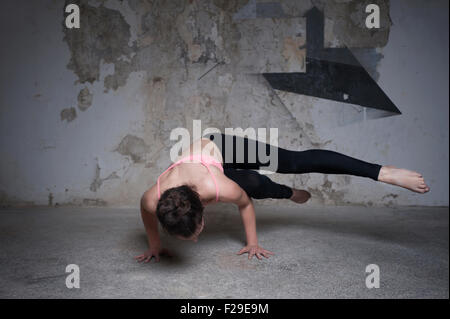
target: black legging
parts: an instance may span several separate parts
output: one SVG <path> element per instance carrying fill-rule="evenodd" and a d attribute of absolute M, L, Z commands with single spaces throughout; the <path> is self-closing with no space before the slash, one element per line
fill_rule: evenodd
<path fill-rule="evenodd" d="M 290 198 L 292 195 L 292 189 L 288 186 L 276 183 L 266 176 L 260 174 L 252 169 L 262 169 L 271 170 L 278 173 L 291 174 L 314 173 L 337 174 L 345 174 L 371 178 L 376 181 L 382 165 L 367 162 L 344 155 L 340 153 L 328 150 L 313 149 L 302 151 L 296 151 L 288 150 L 254 140 L 251 140 L 252 145 L 256 145 L 256 150 L 249 148 L 249 139 L 220 133 L 204 135 L 214 142 L 221 150 L 224 164 L 224 174 L 229 178 L 237 183 L 241 188 L 245 190 L 249 197 L 257 199 L 272 198 Z M 266 162 L 261 162 L 259 156 L 255 156 L 248 151 L 256 151 L 256 155 L 261 148 L 266 150 L 267 160 L 271 159 L 269 155 L 278 152 L 278 164 L 276 169 L 271 169 L 270 161 Z M 227 148 L 227 144 L 232 145 L 232 150 Z M 235 151 L 239 149 L 239 154 Z"/>

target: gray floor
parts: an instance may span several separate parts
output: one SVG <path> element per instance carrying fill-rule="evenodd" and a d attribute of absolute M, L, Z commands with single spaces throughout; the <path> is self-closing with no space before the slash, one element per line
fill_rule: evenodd
<path fill-rule="evenodd" d="M 244 234 L 238 211 L 232 206 L 221 205 L 208 207 L 205 230 L 197 244 L 163 236 L 163 241 L 176 255 L 157 264 L 137 264 L 132 257 L 146 249 L 145 235 L 138 211 L 134 209 L 80 208 L 69 207 L 53 208 L 0 209 L 0 298 L 106 298 L 138 297 L 148 298 L 449 298 L 449 208 L 389 208 L 284 206 L 279 202 L 272 206 L 256 207 L 260 245 L 277 253 L 272 259 L 259 261 L 234 254 L 243 246 Z M 380 269 L 380 289 L 368 289 L 365 285 L 365 266 L 376 263 Z M 80 267 L 81 289 L 67 289 L 65 267 L 69 264 L 76 264 Z"/>

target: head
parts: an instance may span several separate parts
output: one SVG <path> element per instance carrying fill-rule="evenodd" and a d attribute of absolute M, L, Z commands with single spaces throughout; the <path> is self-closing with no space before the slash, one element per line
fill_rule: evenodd
<path fill-rule="evenodd" d="M 197 241 L 197 237 L 203 229 L 204 224 L 203 213 L 204 208 L 201 202 L 199 195 L 192 186 L 182 185 L 182 186 L 171 188 L 165 191 L 161 196 L 157 205 L 156 214 L 163 228 L 171 235 L 173 235 L 180 239 Z"/>

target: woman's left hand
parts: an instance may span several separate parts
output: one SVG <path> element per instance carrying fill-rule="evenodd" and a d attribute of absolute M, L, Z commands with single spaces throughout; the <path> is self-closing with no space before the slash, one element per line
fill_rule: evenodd
<path fill-rule="evenodd" d="M 247 245 L 238 252 L 237 255 L 241 255 L 245 253 L 248 253 L 248 259 L 252 259 L 252 258 L 255 254 L 256 256 L 260 261 L 262 259 L 261 255 L 267 258 L 268 258 L 272 255 L 274 255 L 274 253 L 270 251 L 266 250 L 261 247 L 257 245 Z"/>

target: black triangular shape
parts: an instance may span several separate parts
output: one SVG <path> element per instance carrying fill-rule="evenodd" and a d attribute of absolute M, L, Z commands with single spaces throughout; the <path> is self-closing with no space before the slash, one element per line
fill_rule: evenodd
<path fill-rule="evenodd" d="M 324 19 L 323 14 L 317 7 L 313 7 L 304 15 L 307 19 L 307 48 L 306 73 L 262 73 L 265 78 L 274 89 L 323 98 L 341 102 L 354 104 L 400 114 L 401 112 L 383 91 L 354 56 L 348 48 L 324 48 Z"/>

